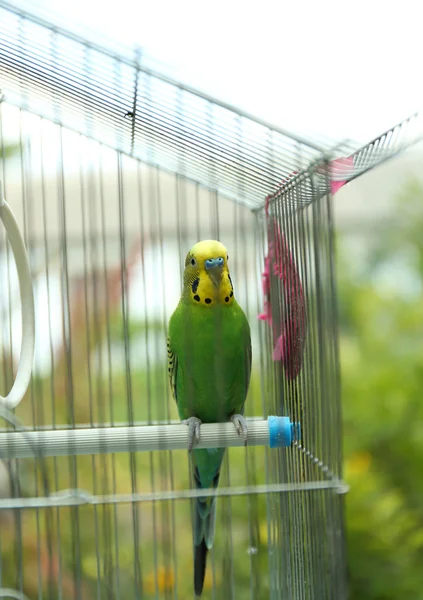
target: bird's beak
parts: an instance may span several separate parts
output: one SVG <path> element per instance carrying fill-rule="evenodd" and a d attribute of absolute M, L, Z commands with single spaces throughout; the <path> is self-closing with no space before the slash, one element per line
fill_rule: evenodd
<path fill-rule="evenodd" d="M 215 286 L 215 287 L 219 287 L 222 279 L 222 269 L 221 267 L 217 267 L 208 271 L 208 274 L 212 281 Z"/>
<path fill-rule="evenodd" d="M 215 287 L 219 287 L 222 279 L 222 277 L 224 262 L 223 258 L 219 258 L 215 259 L 207 259 L 205 262 L 205 268 Z"/>

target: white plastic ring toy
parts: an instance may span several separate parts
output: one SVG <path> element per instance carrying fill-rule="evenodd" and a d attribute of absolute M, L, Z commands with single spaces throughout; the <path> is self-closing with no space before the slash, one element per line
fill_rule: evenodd
<path fill-rule="evenodd" d="M 10 409 L 17 407 L 26 393 L 31 377 L 34 357 L 35 337 L 35 320 L 33 287 L 28 256 L 17 222 L 11 209 L 4 199 L 2 182 L 0 179 L 0 217 L 6 231 L 14 257 L 18 275 L 21 301 L 22 321 L 22 341 L 20 358 L 15 380 L 9 394 L 5 397 L 0 396 L 0 404 Z"/>
<path fill-rule="evenodd" d="M 26 596 L 21 592 L 11 589 L 1 588 L 0 591 L 0 598 L 6 598 L 10 600 L 12 599 L 15 600 L 28 600 L 27 596 Z"/>

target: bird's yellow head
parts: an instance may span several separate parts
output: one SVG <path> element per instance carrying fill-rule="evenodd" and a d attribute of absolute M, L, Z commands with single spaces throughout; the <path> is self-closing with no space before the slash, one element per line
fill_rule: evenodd
<path fill-rule="evenodd" d="M 234 300 L 234 292 L 228 266 L 228 255 L 225 246 L 218 241 L 214 240 L 204 240 L 194 245 L 188 253 L 185 261 L 184 282 L 184 287 L 183 294 L 184 298 L 196 304 L 208 307 L 218 304 L 231 305 Z"/>

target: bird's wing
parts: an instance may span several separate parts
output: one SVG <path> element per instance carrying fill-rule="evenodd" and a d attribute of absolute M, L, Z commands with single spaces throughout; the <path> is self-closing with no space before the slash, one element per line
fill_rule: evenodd
<path fill-rule="evenodd" d="M 249 341 L 246 347 L 245 359 L 246 365 L 246 390 L 248 390 L 250 382 L 252 365 L 252 350 L 251 339 L 249 339 Z"/>
<path fill-rule="evenodd" d="M 227 381 L 227 386 L 225 390 L 225 395 L 229 402 L 230 412 L 243 414 L 244 406 L 247 396 L 251 378 L 252 360 L 252 349 L 250 335 L 248 334 L 244 339 L 243 351 L 242 355 L 238 354 L 238 361 L 233 361 L 232 375 Z"/>
<path fill-rule="evenodd" d="M 177 355 L 173 350 L 171 344 L 169 336 L 167 339 L 167 345 L 168 367 L 168 373 L 169 381 L 173 398 L 177 402 L 177 389 L 176 385 L 177 365 Z"/>

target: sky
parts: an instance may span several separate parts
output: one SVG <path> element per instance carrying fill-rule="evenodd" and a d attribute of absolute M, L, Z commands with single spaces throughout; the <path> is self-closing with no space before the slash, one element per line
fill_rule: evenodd
<path fill-rule="evenodd" d="M 49 18 L 54 14 L 61 25 L 86 36 L 89 30 L 108 44 L 119 43 L 128 47 L 137 46 L 162 65 L 165 72 L 188 84 L 253 114 L 275 125 L 303 135 L 324 135 L 336 139 L 348 138 L 364 143 L 421 108 L 423 101 L 423 78 L 419 76 L 423 54 L 423 39 L 419 7 L 417 0 L 388 3 L 377 0 L 358 0 L 348 3 L 337 0 L 282 2 L 271 0 L 249 3 L 236 0 L 216 0 L 208 4 L 192 0 L 156 0 L 148 2 L 129 0 L 122 4 L 95 0 L 76 0 L 59 3 L 55 0 L 14 0 L 17 5 L 43 13 Z"/>

